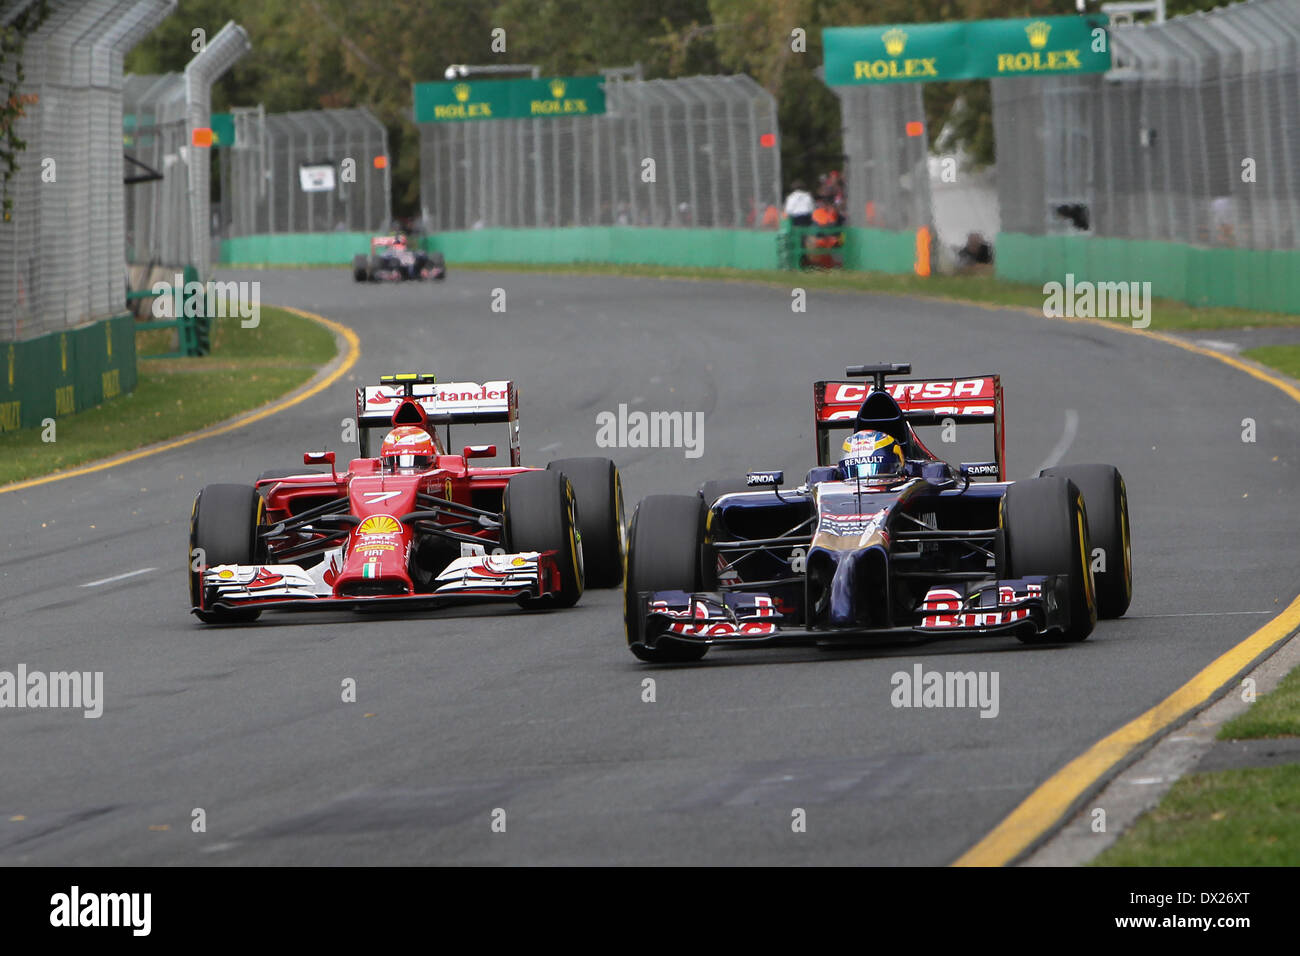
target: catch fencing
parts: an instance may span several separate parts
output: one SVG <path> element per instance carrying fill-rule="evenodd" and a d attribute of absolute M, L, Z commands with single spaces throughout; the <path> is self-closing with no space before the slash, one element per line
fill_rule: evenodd
<path fill-rule="evenodd" d="M 774 97 L 748 76 L 737 75 L 650 81 L 609 76 L 605 80 L 605 113 L 597 115 L 419 123 L 422 226 L 432 232 L 498 227 L 557 227 L 619 225 L 673 227 L 760 228 L 774 225 L 781 198 L 777 109 Z"/>
<path fill-rule="evenodd" d="M 222 154 L 222 236 L 231 237 L 271 234 L 339 231 L 378 232 L 391 228 L 390 167 L 386 127 L 367 109 L 337 109 L 266 114 L 260 108 L 234 110 L 235 144 Z"/>
<path fill-rule="evenodd" d="M 122 142 L 127 159 L 126 234 L 127 261 L 138 264 L 177 266 L 194 265 L 205 279 L 212 261 L 211 246 L 213 227 L 210 202 L 211 149 L 215 142 L 203 139 L 202 131 L 211 129 L 211 85 L 252 47 L 243 28 L 230 21 L 189 63 L 184 73 L 127 76 L 123 91 Z"/>
<path fill-rule="evenodd" d="M 1113 67 L 1106 75 L 992 80 L 1003 230 L 1031 235 L 1068 234 L 1171 241 L 1198 245 L 1263 249 L 1300 249 L 1300 49 L 1300 4 L 1293 0 L 1256 0 L 1157 23 L 1111 24 Z"/>
<path fill-rule="evenodd" d="M 173 9 L 175 0 L 52 0 L 43 24 L 27 38 L 21 57 L 25 77 L 18 89 L 26 113 L 15 121 L 15 132 L 27 145 L 17 156 L 18 170 L 6 187 L 12 206 L 0 228 L 0 342 L 21 342 L 124 311 L 126 281 L 123 257 L 122 61 L 125 54 Z M 0 24 L 12 27 L 39 6 L 26 0 L 0 3 Z M 0 75 L 6 84 L 14 78 L 13 57 L 8 57 Z"/>
<path fill-rule="evenodd" d="M 831 86 L 840 100 L 845 161 L 845 218 L 849 225 L 897 231 L 912 231 L 931 224 L 931 201 L 927 142 L 921 83 L 898 83 L 872 86 Z"/>

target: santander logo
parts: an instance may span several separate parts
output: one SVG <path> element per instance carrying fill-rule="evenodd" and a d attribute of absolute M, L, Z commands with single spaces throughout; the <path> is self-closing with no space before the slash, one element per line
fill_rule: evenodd
<path fill-rule="evenodd" d="M 439 390 L 437 394 L 438 401 L 442 403 L 497 401 L 502 401 L 508 398 L 508 391 L 505 387 L 494 388 L 474 383 L 470 383 L 466 385 L 454 386 Z"/>

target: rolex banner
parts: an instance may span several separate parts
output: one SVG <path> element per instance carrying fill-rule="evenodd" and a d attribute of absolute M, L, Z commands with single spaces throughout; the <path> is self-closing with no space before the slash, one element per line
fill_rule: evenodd
<path fill-rule="evenodd" d="M 603 77 L 584 76 L 541 79 L 483 80 L 469 78 L 456 81 L 414 84 L 414 118 L 417 123 L 477 120 L 567 117 L 604 114 L 606 110 Z"/>
<path fill-rule="evenodd" d="M 833 87 L 898 82 L 1049 75 L 1105 72 L 1112 65 L 1105 17 L 1094 15 L 972 21 L 875 27 L 844 27 L 823 29 L 825 82 Z"/>

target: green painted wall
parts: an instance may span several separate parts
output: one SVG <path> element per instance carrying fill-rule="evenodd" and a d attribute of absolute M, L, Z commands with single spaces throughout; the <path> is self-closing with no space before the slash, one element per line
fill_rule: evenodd
<path fill-rule="evenodd" d="M 1035 284 L 1063 280 L 1066 273 L 1073 273 L 1076 281 L 1151 281 L 1153 296 L 1180 300 L 1196 306 L 1225 306 L 1286 313 L 1300 313 L 1300 250 L 1257 250 L 1201 247 L 1167 242 L 1079 236 L 1034 236 L 1001 232 L 996 243 L 996 274 L 1000 279 Z"/>
<path fill-rule="evenodd" d="M 451 266 L 456 262 L 569 263 L 584 262 L 759 269 L 778 269 L 777 232 L 718 229 L 681 229 L 630 227 L 574 227 L 562 229 L 489 229 L 438 234 L 425 239 L 426 248 L 443 252 Z"/>
<path fill-rule="evenodd" d="M 913 232 L 851 227 L 845 229 L 846 235 L 844 265 L 845 269 L 891 273 L 913 273 L 916 260 L 916 237 Z"/>
<path fill-rule="evenodd" d="M 576 227 L 560 229 L 490 229 L 442 233 L 424 239 L 425 249 L 442 251 L 449 262 L 557 263 L 594 262 L 708 266 L 754 269 L 777 268 L 776 233 L 717 229 L 663 229 L 620 227 Z M 369 251 L 370 234 L 355 233 L 326 233 L 251 236 L 225 240 L 222 244 L 222 263 L 300 264 L 349 263 L 354 255 Z"/>
<path fill-rule="evenodd" d="M 371 234 L 351 232 L 331 232 L 325 233 L 277 234 L 251 236 L 222 240 L 220 263 L 283 265 L 336 263 L 341 265 L 350 264 L 353 255 L 369 253 Z"/>
<path fill-rule="evenodd" d="M 723 229 L 679 229 L 632 227 L 574 227 L 559 229 L 489 229 L 441 233 L 423 239 L 425 249 L 441 251 L 453 268 L 456 262 L 541 263 L 558 264 L 583 262 L 748 269 L 778 269 L 780 265 L 778 232 Z M 355 254 L 368 252 L 370 235 L 359 233 L 324 233 L 250 236 L 227 240 L 222 243 L 221 261 L 226 264 L 347 264 Z M 914 237 L 911 233 L 849 227 L 844 248 L 845 268 L 890 272 L 911 272 L 914 262 Z"/>
<path fill-rule="evenodd" d="M 53 333 L 27 341 L 0 345 L 0 353 L 5 359 L 4 376 L 0 380 L 0 432 L 39 426 L 44 418 L 55 418 L 97 405 L 109 398 L 132 391 L 136 384 L 135 319 L 127 314 L 61 333 Z"/>

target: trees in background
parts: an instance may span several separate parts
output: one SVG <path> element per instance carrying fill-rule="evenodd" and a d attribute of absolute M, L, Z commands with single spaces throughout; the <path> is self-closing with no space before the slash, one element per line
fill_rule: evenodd
<path fill-rule="evenodd" d="M 814 182 L 818 174 L 840 165 L 842 154 L 838 100 L 815 74 L 822 61 L 822 27 L 1073 14 L 1074 0 L 661 0 L 648 4 L 643 0 L 369 0 L 184 0 L 179 9 L 128 56 L 127 69 L 138 74 L 182 70 L 193 54 L 196 28 L 211 36 L 230 18 L 246 27 L 255 47 L 214 89 L 214 109 L 262 103 L 268 111 L 367 106 L 387 125 L 393 155 L 393 204 L 398 216 L 418 210 L 418 134 L 411 118 L 411 84 L 441 78 L 449 63 L 534 63 L 546 74 L 579 74 L 641 62 L 648 78 L 736 72 L 748 73 L 778 98 L 784 177 Z M 947 125 L 953 146 L 962 146 L 977 164 L 993 161 L 991 98 L 988 81 L 927 83 L 923 98 L 931 143 Z M 1218 0 L 1170 0 L 1170 13 L 1214 7 Z M 492 29 L 506 30 L 506 53 L 492 52 Z M 793 31 L 804 30 L 802 52 Z"/>

